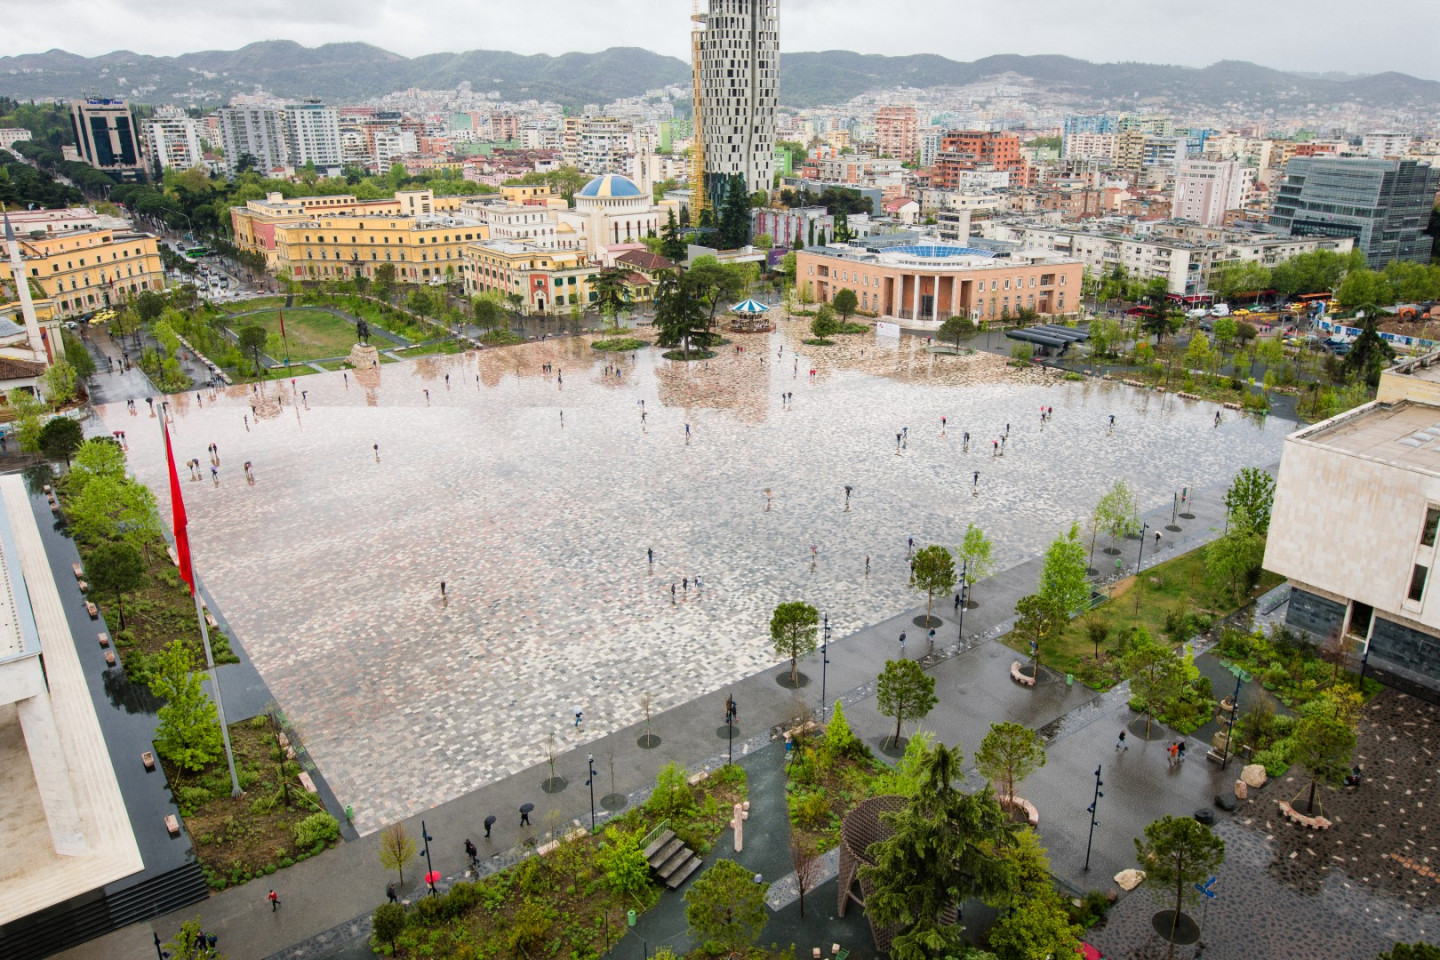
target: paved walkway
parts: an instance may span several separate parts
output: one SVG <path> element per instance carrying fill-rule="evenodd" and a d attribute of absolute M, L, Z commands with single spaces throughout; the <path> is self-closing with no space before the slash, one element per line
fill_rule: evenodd
<path fill-rule="evenodd" d="M 552 809 L 567 821 L 589 821 L 589 796 L 584 786 L 587 754 L 594 753 L 598 774 L 597 797 L 612 793 L 644 795 L 662 765 L 677 760 L 692 769 L 724 763 L 727 748 L 721 694 L 690 701 L 654 717 L 651 729 L 662 737 L 658 748 L 643 750 L 636 743 L 646 729 L 643 722 L 556 756 L 555 771 L 570 784 L 559 794 L 545 794 L 539 787 L 550 771 L 541 763 L 405 821 L 418 838 L 421 818 L 435 839 L 430 850 L 435 868 L 451 879 L 464 874 L 463 839 L 475 840 L 483 857 L 507 859 L 526 836 L 518 827 L 520 803 L 535 802 L 534 824 L 543 825 Z M 371 834 L 262 880 L 220 892 L 201 905 L 114 933 L 60 955 L 72 960 L 133 956 L 154 930 L 167 939 L 185 919 L 198 915 L 235 960 L 294 960 L 332 956 L 365 933 L 368 914 L 383 898 L 389 875 L 378 862 L 378 834 Z M 962 744 L 968 760 L 991 721 L 1009 718 L 1043 727 L 1094 700 L 1093 691 L 1051 682 L 1032 692 L 1008 681 L 1008 665 L 1017 655 L 991 640 L 1010 626 L 1014 600 L 1034 589 L 1041 563 L 1034 560 L 1014 566 L 977 586 L 978 608 L 965 612 L 965 642 L 956 641 L 958 628 L 945 608 L 939 648 L 930 662 L 943 702 L 922 726 L 943 741 Z M 873 709 L 873 681 L 886 659 L 898 656 L 901 629 L 918 638 L 922 631 L 912 624 L 923 605 L 832 642 L 824 675 L 827 704 L 843 698 L 858 734 L 873 745 L 894 728 Z M 741 708 L 733 750 L 738 761 L 772 744 L 780 727 L 819 704 L 821 666 L 819 653 L 801 661 L 808 682 L 798 693 L 779 684 L 789 665 L 775 666 L 736 682 L 731 688 Z M 1210 539 L 1221 515 L 1220 491 L 1200 491 L 1193 504 L 1198 518 L 1161 550 L 1160 559 Z M 769 856 L 764 869 L 777 880 L 788 868 L 759 843 L 753 856 Z M 1102 841 L 1118 859 L 1129 844 L 1129 836 L 1119 832 Z M 660 939 L 674 937 L 674 929 L 659 913 L 650 923 Z M 490 840 L 483 840 L 481 822 L 490 812 L 501 818 Z M 264 897 L 273 885 L 285 905 L 272 914 Z M 926 654 L 924 642 L 906 645 L 910 657 Z M 784 816 L 777 811 L 755 811 L 756 821 Z M 1042 838 L 1054 842 L 1046 829 L 1051 817 L 1042 813 Z M 830 916 L 822 890 L 812 900 Z M 1204 802 L 1203 792 L 1179 805 Z M 1075 821 L 1056 815 L 1057 826 Z M 1142 779 L 1136 786 L 1143 792 L 1151 785 Z"/>

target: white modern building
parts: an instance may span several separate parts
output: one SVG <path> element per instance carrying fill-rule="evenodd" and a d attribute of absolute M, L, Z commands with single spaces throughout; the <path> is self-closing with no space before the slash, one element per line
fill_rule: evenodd
<path fill-rule="evenodd" d="M 698 51 L 700 58 L 696 110 L 697 122 L 703 139 L 705 191 L 713 206 L 720 206 L 730 176 L 741 175 L 749 192 L 771 189 L 774 175 L 775 113 L 779 71 L 778 0 L 709 0 L 708 12 L 701 15 L 704 27 L 699 36 Z"/>
<path fill-rule="evenodd" d="M 1241 208 L 1249 201 L 1251 194 L 1251 171 L 1234 160 L 1217 161 L 1197 159 L 1184 159 L 1177 162 L 1175 184 L 1172 202 L 1172 216 L 1210 226 L 1222 226 L 1227 211 Z"/>
<path fill-rule="evenodd" d="M 286 170 L 288 160 L 283 113 L 278 108 L 256 105 L 242 105 L 223 108 L 218 111 L 221 138 L 228 172 L 232 176 L 238 172 L 242 160 L 247 156 L 252 158 L 255 168 L 264 173 Z"/>
<path fill-rule="evenodd" d="M 162 170 L 173 168 L 185 170 L 204 163 L 198 121 L 187 117 L 148 119 L 141 126 L 147 156 Z"/>
<path fill-rule="evenodd" d="M 1355 653 L 1368 653 L 1367 669 L 1392 682 L 1440 691 L 1440 585 L 1432 592 L 1430 579 L 1440 554 L 1440 352 L 1400 364 L 1382 374 L 1377 400 L 1287 436 L 1279 472 L 1264 567 L 1288 578 L 1292 588 L 1286 623 L 1319 638 L 1350 636 Z"/>
<path fill-rule="evenodd" d="M 339 173 L 343 162 L 337 111 L 319 101 L 310 100 L 288 105 L 284 108 L 286 142 L 289 166 L 297 170 L 311 164 L 323 174 Z"/>

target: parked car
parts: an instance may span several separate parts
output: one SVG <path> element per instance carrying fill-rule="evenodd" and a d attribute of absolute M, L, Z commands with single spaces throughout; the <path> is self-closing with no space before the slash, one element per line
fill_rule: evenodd
<path fill-rule="evenodd" d="M 1212 306 L 1209 312 L 1212 317 L 1225 317 L 1230 315 L 1230 309 L 1227 303 L 1217 303 Z"/>

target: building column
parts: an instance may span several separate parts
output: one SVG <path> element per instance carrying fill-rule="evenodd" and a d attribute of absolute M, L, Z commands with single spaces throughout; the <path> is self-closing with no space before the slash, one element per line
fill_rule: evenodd
<path fill-rule="evenodd" d="M 916 273 L 913 278 L 914 286 L 912 297 L 913 310 L 912 315 L 912 320 L 919 322 L 920 300 L 920 274 Z"/>
<path fill-rule="evenodd" d="M 951 305 L 950 314 L 952 317 L 958 315 L 960 299 L 959 294 L 961 280 L 958 275 L 951 276 Z"/>

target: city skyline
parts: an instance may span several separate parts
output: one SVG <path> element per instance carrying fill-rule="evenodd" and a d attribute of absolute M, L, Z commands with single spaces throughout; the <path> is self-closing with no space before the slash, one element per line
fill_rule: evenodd
<path fill-rule="evenodd" d="M 1358 45 L 1337 0 L 1302 5 L 1296 0 L 1282 0 L 1256 8 L 1236 0 L 1219 0 L 1201 10 L 1176 10 L 1144 0 L 1117 0 L 1102 23 L 1077 19 L 1060 0 L 1021 0 L 1003 7 L 963 9 L 899 0 L 881 22 L 873 22 L 857 0 L 836 0 L 818 17 L 816 0 L 789 0 L 781 6 L 785 52 L 843 49 L 886 55 L 935 54 L 966 61 L 997 54 L 1059 54 L 1098 62 L 1141 61 L 1200 67 L 1227 60 L 1247 60 L 1290 71 L 1365 74 L 1395 71 L 1440 81 L 1440 64 L 1419 54 L 1406 56 L 1413 37 L 1440 33 L 1440 8 L 1381 0 L 1369 6 L 1363 46 Z M 82 9 L 72 0 L 44 6 L 22 0 L 21 7 L 34 5 L 36 15 L 16 17 L 0 47 L 0 56 L 31 54 L 57 48 L 88 57 L 124 50 L 159 56 L 234 47 L 261 40 L 288 39 L 310 46 L 333 42 L 367 42 L 407 57 L 472 49 L 505 50 L 522 54 L 591 52 L 614 46 L 635 46 L 689 60 L 689 12 L 680 7 L 664 13 L 653 4 L 625 0 L 602 9 L 568 0 L 544 0 L 521 16 L 502 11 L 476 24 L 470 10 L 450 0 L 421 0 L 401 6 L 389 0 L 365 0 L 353 5 L 308 4 L 301 8 L 265 2 L 240 8 L 198 2 L 176 9 L 158 24 L 136 0 L 105 0 L 101 17 L 89 3 Z M 550 27 L 541 33 L 530 28 L 537 18 Z M 1184 38 L 1184 44 L 1163 42 L 1165 37 Z M 1282 46 L 1272 41 L 1278 34 L 1288 39 Z"/>

